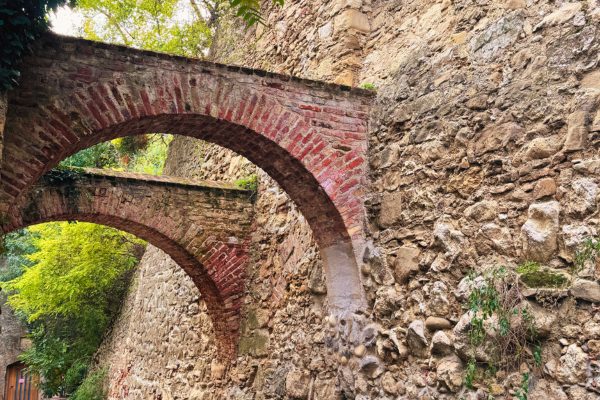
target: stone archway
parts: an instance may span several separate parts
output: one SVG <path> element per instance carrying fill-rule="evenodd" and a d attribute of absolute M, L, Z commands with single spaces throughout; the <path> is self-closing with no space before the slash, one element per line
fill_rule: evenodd
<path fill-rule="evenodd" d="M 48 34 L 36 43 L 33 56 L 25 58 L 20 86 L 9 94 L 1 176 L 0 203 L 4 212 L 20 198 L 35 181 L 66 157 L 100 142 L 124 136 L 157 132 L 185 135 L 215 143 L 239 153 L 264 170 L 289 194 L 307 219 L 321 250 L 326 265 L 329 303 L 333 310 L 353 311 L 364 305 L 356 257 L 364 241 L 363 195 L 367 184 L 367 133 L 368 113 L 372 96 L 365 91 L 269 73 L 83 40 Z"/>

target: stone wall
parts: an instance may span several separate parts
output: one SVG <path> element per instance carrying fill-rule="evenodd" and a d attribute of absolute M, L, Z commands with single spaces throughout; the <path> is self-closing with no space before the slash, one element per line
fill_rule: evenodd
<path fill-rule="evenodd" d="M 176 379 L 190 379 L 170 398 L 230 399 L 457 399 L 515 398 L 525 372 L 531 373 L 528 399 L 597 400 L 600 381 L 600 367 L 595 357 L 600 353 L 600 315 L 594 304 L 600 302 L 600 288 L 594 263 L 590 263 L 563 289 L 546 291 L 519 286 L 523 302 L 535 316 L 543 365 L 535 365 L 533 351 L 514 371 L 492 373 L 470 390 L 463 385 L 471 355 L 484 367 L 491 351 L 484 343 L 474 350 L 469 337 L 471 317 L 464 308 L 471 290 L 467 272 L 481 273 L 499 265 L 513 271 L 526 261 L 535 261 L 554 273 L 571 278 L 568 272 L 584 239 L 598 234 L 598 145 L 600 138 L 599 5 L 595 0 L 574 3 L 525 0 L 490 1 L 432 1 L 288 0 L 283 10 L 264 3 L 269 30 L 257 26 L 247 30 L 228 18 L 221 25 L 211 53 L 216 60 L 305 77 L 356 85 L 370 82 L 378 88 L 377 101 L 371 115 L 369 147 L 371 186 L 367 198 L 369 246 L 363 257 L 362 282 L 370 308 L 361 314 L 330 316 L 319 270 L 319 254 L 302 219 L 284 194 L 261 175 L 251 261 L 238 359 L 226 366 L 212 362 L 210 347 L 180 346 L 190 352 L 202 347 L 209 360 L 195 355 Z M 111 370 L 111 387 L 118 387 L 121 377 L 136 387 L 168 387 L 175 382 L 160 378 L 168 364 L 145 362 L 144 381 L 134 369 Z M 199 174 L 234 177 L 236 158 L 225 151 L 207 167 L 195 164 Z M 151 347 L 132 345 L 122 351 L 133 359 Z M 172 173 L 184 173 L 186 157 L 181 158 Z M 180 141 L 177 154 L 193 147 Z M 146 356 L 156 360 L 162 352 L 147 351 Z M 173 332 L 177 317 L 166 322 Z M 194 329 L 209 333 L 208 324 Z M 160 293 L 176 293 L 169 285 Z M 152 290 L 141 292 L 139 303 Z M 216 155 L 223 150 L 213 149 L 206 154 Z M 152 317 L 152 308 L 146 308 L 147 319 Z"/>
<path fill-rule="evenodd" d="M 99 368 L 109 368 L 109 391 L 111 399 L 144 398 L 162 399 L 213 398 L 251 391 L 273 393 L 285 391 L 285 374 L 295 367 L 290 358 L 308 365 L 311 353 L 303 342 L 317 332 L 308 322 L 323 317 L 326 289 L 319 254 L 307 223 L 284 192 L 263 172 L 243 158 L 223 148 L 178 135 L 170 146 L 164 174 L 197 179 L 242 180 L 257 174 L 260 189 L 254 204 L 255 219 L 251 237 L 251 258 L 248 269 L 244 314 L 239 345 L 239 356 L 230 363 L 223 364 L 218 361 L 213 328 L 202 295 L 181 268 L 161 250 L 149 245 L 136 273 L 135 285 L 127 298 L 120 317 L 98 353 L 96 363 Z M 297 346 L 290 346 L 290 334 L 284 335 L 288 321 L 298 325 L 292 340 L 303 348 L 302 357 L 298 357 Z M 281 365 L 277 359 L 282 357 L 287 360 Z M 275 352 L 275 359 L 264 358 Z"/>
<path fill-rule="evenodd" d="M 4 146 L 4 128 L 6 120 L 7 104 L 7 97 L 6 92 L 0 92 L 0 161 L 2 158 L 2 154 Z M 1 207 L 0 211 L 5 212 Z M 1 166 L 0 171 L 1 173 Z"/>
<path fill-rule="evenodd" d="M 11 307 L 6 304 L 6 294 L 0 291 L 0 306 L 3 310 L 0 314 L 0 400 L 4 400 L 7 367 L 10 365 L 19 361 L 18 356 L 22 353 L 21 342 L 21 338 L 25 337 L 28 333 L 26 328 L 14 313 Z M 4 261 L 0 258 L 0 268 L 4 267 Z"/>

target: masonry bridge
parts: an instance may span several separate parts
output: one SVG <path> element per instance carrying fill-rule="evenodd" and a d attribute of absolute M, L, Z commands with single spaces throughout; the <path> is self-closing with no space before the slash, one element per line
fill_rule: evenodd
<path fill-rule="evenodd" d="M 363 199 L 368 182 L 367 151 L 368 116 L 373 95 L 364 90 L 306 80 L 255 70 L 218 64 L 90 41 L 48 34 L 34 44 L 34 53 L 22 61 L 20 85 L 8 94 L 2 163 L 0 173 L 0 212 L 19 215 L 25 225 L 29 217 L 25 208 L 32 195 L 33 185 L 63 159 L 95 144 L 120 137 L 150 133 L 167 133 L 184 135 L 215 143 L 241 154 L 269 174 L 292 198 L 310 225 L 321 251 L 327 276 L 329 305 L 334 311 L 352 311 L 365 306 L 356 256 L 363 250 L 365 218 Z M 157 246 L 164 250 L 169 246 L 184 248 L 164 232 L 165 244 Z M 110 225 L 130 223 L 115 215 L 104 215 Z M 155 227 L 177 225 L 165 216 Z M 218 291 L 220 286 L 207 274 L 205 279 Z"/>
<path fill-rule="evenodd" d="M 200 290 L 209 310 L 222 354 L 235 350 L 244 286 L 244 274 L 247 268 L 248 252 L 248 237 L 251 225 L 252 204 L 250 191 L 241 189 L 233 184 L 209 181 L 194 181 L 188 179 L 91 169 L 80 171 L 52 171 L 45 175 L 33 185 L 26 195 L 20 197 L 9 211 L 10 222 L 3 227 L 6 233 L 28 226 L 51 221 L 82 221 L 111 226 L 136 235 L 166 252 L 184 269 Z"/>

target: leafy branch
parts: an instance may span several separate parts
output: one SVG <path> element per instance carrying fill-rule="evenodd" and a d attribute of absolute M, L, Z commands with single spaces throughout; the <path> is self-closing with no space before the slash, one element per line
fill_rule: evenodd
<path fill-rule="evenodd" d="M 242 17 L 246 23 L 249 28 L 257 22 L 262 25 L 266 26 L 262 17 L 260 9 L 260 3 L 256 0 L 231 0 L 230 3 L 232 8 L 239 7 L 237 13 L 236 17 Z M 273 5 L 278 4 L 282 7 L 284 4 L 284 0 L 273 0 Z"/>

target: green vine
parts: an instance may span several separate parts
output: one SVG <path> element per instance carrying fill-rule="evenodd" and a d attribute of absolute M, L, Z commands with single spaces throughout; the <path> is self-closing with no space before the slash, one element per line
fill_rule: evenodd
<path fill-rule="evenodd" d="M 526 400 L 528 399 L 529 387 L 530 374 L 528 373 L 524 373 L 523 380 L 521 381 L 521 385 L 520 389 L 516 391 L 516 397 L 520 400 Z"/>
<path fill-rule="evenodd" d="M 85 170 L 83 168 L 62 166 L 57 166 L 42 177 L 49 185 L 54 186 L 61 187 L 63 193 L 69 200 L 69 205 L 73 206 L 79 209 L 79 203 L 81 192 L 79 185 L 80 181 L 88 179 L 84 175 Z"/>
<path fill-rule="evenodd" d="M 570 272 L 573 276 L 577 276 L 585 267 L 586 261 L 593 261 L 597 258 L 600 253 L 600 239 L 596 239 L 588 238 L 584 242 L 580 250 L 576 251 L 576 255 L 572 266 Z"/>
<path fill-rule="evenodd" d="M 6 255 L 8 250 L 6 240 L 6 235 L 3 230 L 4 226 L 11 222 L 11 218 L 8 216 L 0 212 L 0 257 Z"/>

